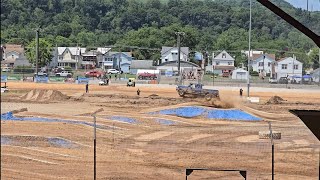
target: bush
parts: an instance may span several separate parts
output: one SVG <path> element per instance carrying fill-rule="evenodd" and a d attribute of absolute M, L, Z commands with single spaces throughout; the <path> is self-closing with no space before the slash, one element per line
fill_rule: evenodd
<path fill-rule="evenodd" d="M 73 69 L 69 66 L 65 66 L 67 67 L 64 67 L 64 70 L 69 72 L 72 73 Z"/>
<path fill-rule="evenodd" d="M 18 66 L 14 68 L 13 72 L 16 73 L 34 73 L 35 69 L 34 71 L 34 67 L 33 69 L 32 66 Z"/>
<path fill-rule="evenodd" d="M 259 73 L 256 71 L 252 71 L 251 74 L 251 76 L 259 76 Z"/>

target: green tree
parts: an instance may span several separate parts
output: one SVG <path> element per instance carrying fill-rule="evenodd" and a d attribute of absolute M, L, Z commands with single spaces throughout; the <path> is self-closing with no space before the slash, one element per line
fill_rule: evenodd
<path fill-rule="evenodd" d="M 309 58 L 309 62 L 311 63 L 313 69 L 315 69 L 319 68 L 319 48 L 316 48 L 312 49 L 308 57 Z"/>
<path fill-rule="evenodd" d="M 39 38 L 39 56 L 38 65 L 39 67 L 47 65 L 51 62 L 53 56 L 52 53 L 53 49 L 51 44 L 46 40 L 43 38 Z M 36 41 L 34 40 L 27 46 L 26 55 L 27 58 L 31 64 L 35 64 L 36 62 Z"/>

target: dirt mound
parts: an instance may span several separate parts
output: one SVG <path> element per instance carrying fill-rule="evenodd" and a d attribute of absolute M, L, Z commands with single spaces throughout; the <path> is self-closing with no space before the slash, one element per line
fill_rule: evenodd
<path fill-rule="evenodd" d="M 272 97 L 268 100 L 266 104 L 281 104 L 283 100 L 284 102 L 285 100 L 284 99 L 278 96 L 274 96 Z"/>
<path fill-rule="evenodd" d="M 148 96 L 148 98 L 153 99 L 160 99 L 162 97 L 158 97 L 160 96 L 156 94 L 152 94 Z"/>
<path fill-rule="evenodd" d="M 69 99 L 71 97 L 67 97 L 69 96 L 63 94 L 59 91 L 55 90 L 44 90 L 34 89 L 19 98 L 22 100 L 27 101 L 61 101 Z"/>

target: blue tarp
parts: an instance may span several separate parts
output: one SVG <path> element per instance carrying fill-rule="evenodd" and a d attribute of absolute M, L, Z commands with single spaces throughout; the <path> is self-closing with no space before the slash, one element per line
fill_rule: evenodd
<path fill-rule="evenodd" d="M 44 76 L 36 76 L 36 82 L 39 83 L 48 83 L 48 77 Z"/>
<path fill-rule="evenodd" d="M 85 84 L 89 83 L 89 78 L 82 77 L 78 77 L 78 84 Z"/>
<path fill-rule="evenodd" d="M 202 61 L 203 59 L 203 57 L 202 53 L 196 52 L 195 55 L 195 60 Z"/>
<path fill-rule="evenodd" d="M 89 126 L 94 127 L 94 124 L 83 121 L 68 120 L 60 119 L 43 118 L 39 117 L 18 117 L 14 116 L 12 112 L 6 112 L 8 113 L 1 114 L 1 121 L 24 121 L 41 122 L 59 122 L 73 124 L 77 124 Z M 96 125 L 97 128 L 104 129 L 109 129 L 112 127 L 100 125 Z"/>
<path fill-rule="evenodd" d="M 167 115 L 175 115 L 177 116 L 190 118 L 195 117 L 201 116 L 210 119 L 217 119 L 238 120 L 257 121 L 261 120 L 261 119 L 238 109 L 214 109 L 195 106 L 189 106 L 185 107 L 181 107 L 172 109 L 167 109 L 156 112 L 149 113 L 152 114 L 158 114 L 156 113 Z"/>
<path fill-rule="evenodd" d="M 7 82 L 7 76 L 5 75 L 1 75 L 1 82 Z"/>
<path fill-rule="evenodd" d="M 312 76 L 310 75 L 303 75 L 303 78 L 312 78 Z"/>

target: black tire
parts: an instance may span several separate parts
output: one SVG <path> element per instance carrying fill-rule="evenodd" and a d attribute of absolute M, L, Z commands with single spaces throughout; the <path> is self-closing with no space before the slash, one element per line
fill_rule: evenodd
<path fill-rule="evenodd" d="M 138 79 L 142 80 L 142 76 L 138 76 Z"/>
<path fill-rule="evenodd" d="M 72 77 L 69 73 L 69 75 L 67 75 L 67 78 L 71 78 Z"/>
<path fill-rule="evenodd" d="M 205 100 L 210 101 L 213 97 L 213 95 L 208 93 L 205 95 Z"/>
<path fill-rule="evenodd" d="M 179 90 L 178 93 L 180 97 L 184 97 L 185 95 L 185 91 L 181 90 Z"/>

